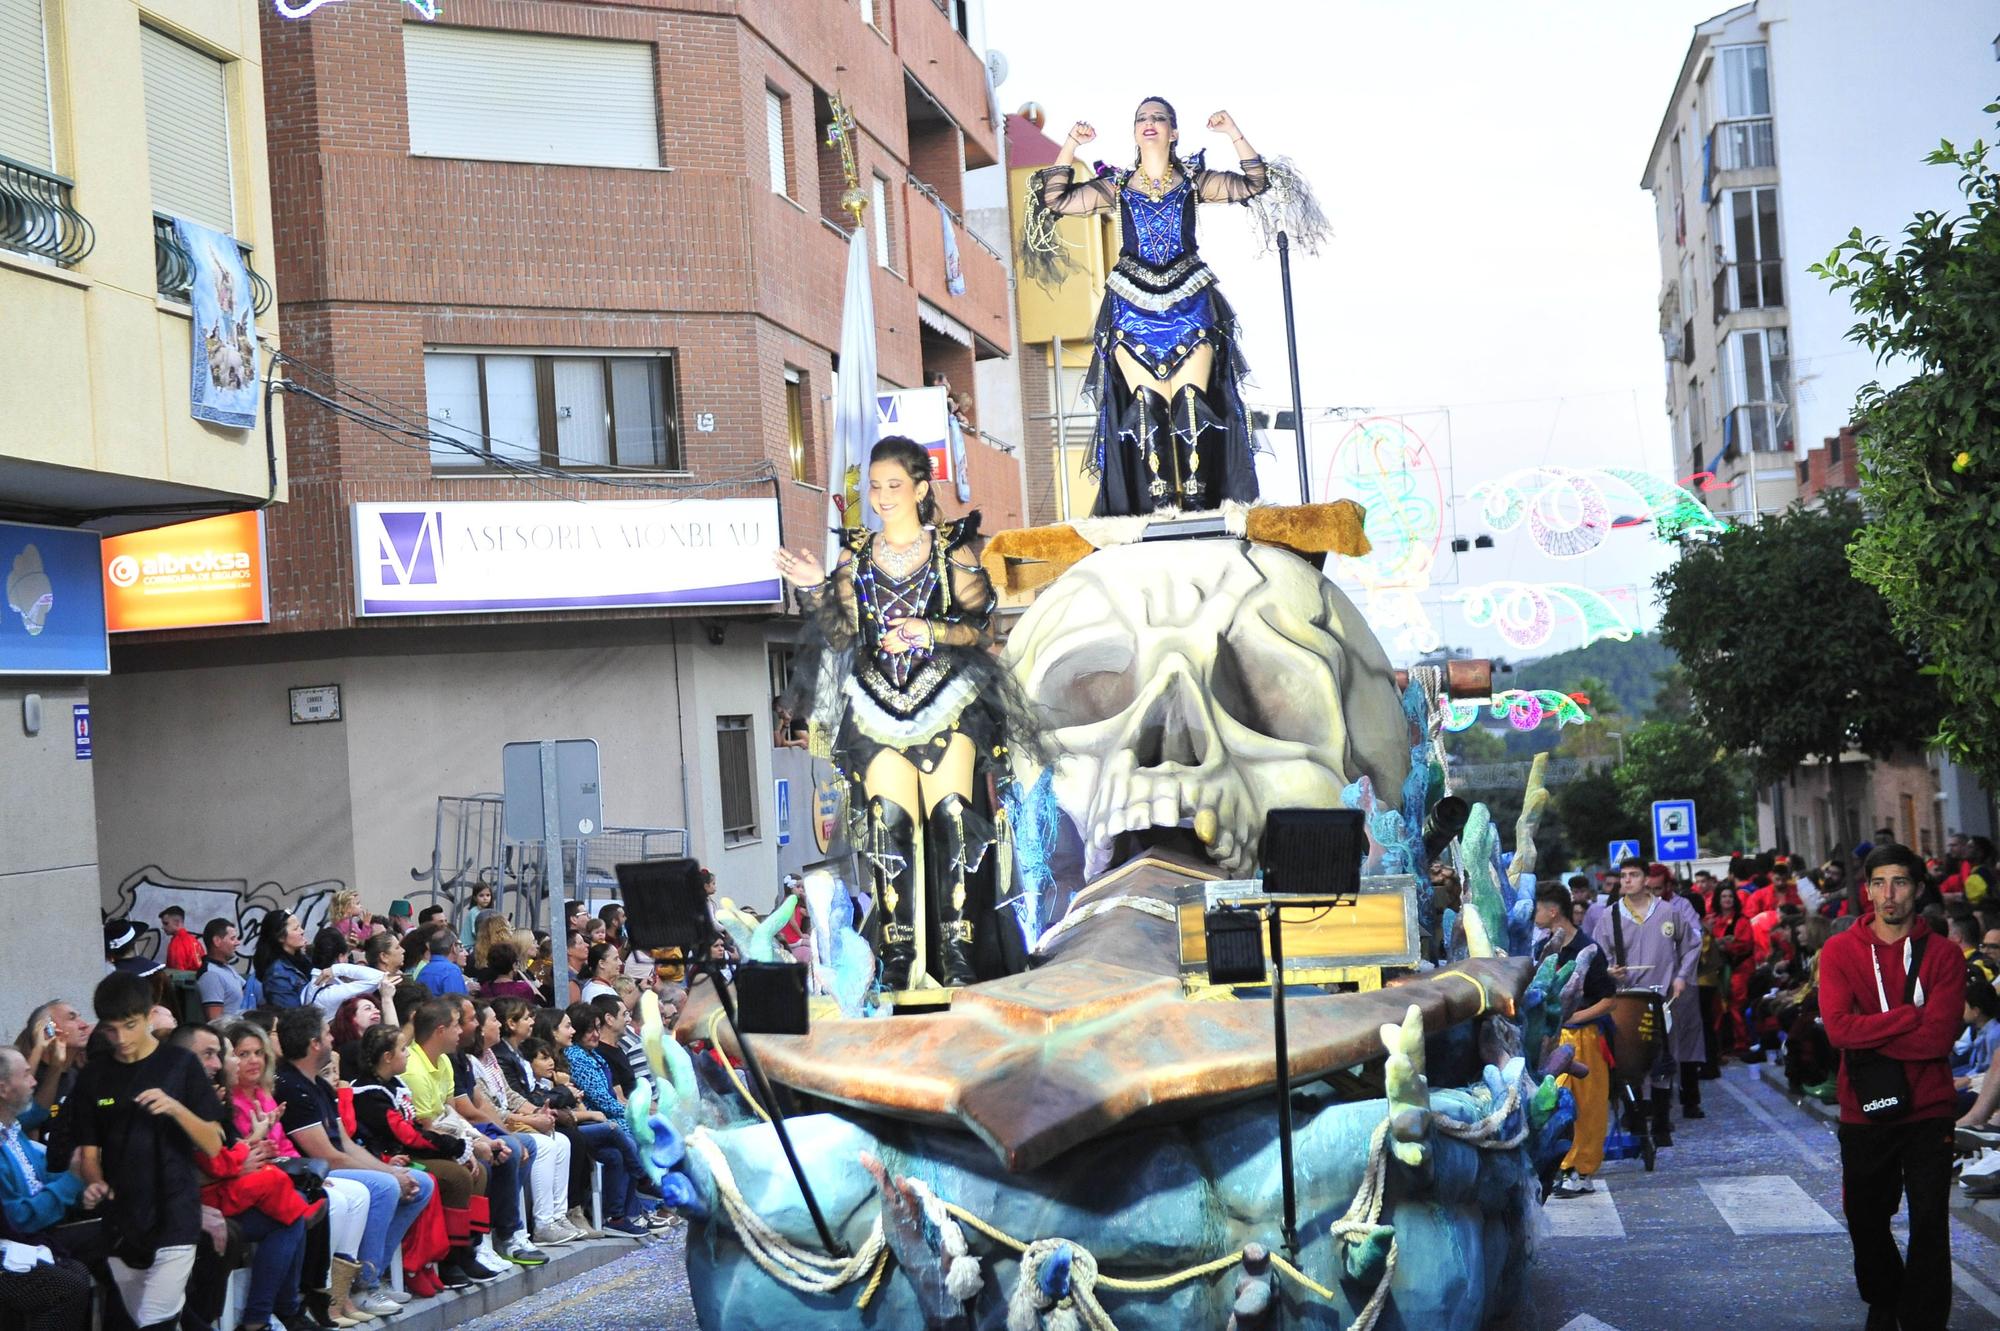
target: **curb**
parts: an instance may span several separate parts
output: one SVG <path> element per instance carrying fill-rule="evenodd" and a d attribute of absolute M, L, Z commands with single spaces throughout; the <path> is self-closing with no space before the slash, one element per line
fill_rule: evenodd
<path fill-rule="evenodd" d="M 1960 1188 L 1954 1185 L 1948 1192 L 1951 1218 L 1968 1224 L 1996 1243 L 2000 1243 L 2000 1199 L 1974 1200 Z M 1839 1123 L 1839 1106 L 1822 1103 L 1810 1097 L 1802 1097 L 1789 1090 L 1781 1066 L 1768 1064 L 1759 1068 L 1759 1075 L 1772 1089 L 1803 1111 L 1834 1125 Z"/>
<path fill-rule="evenodd" d="M 548 1251 L 550 1260 L 539 1267 L 516 1267 L 500 1280 L 459 1292 L 447 1291 L 437 1296 L 413 1301 L 385 1325 L 400 1331 L 441 1331 L 505 1309 L 515 1303 L 558 1284 L 587 1273 L 657 1242 L 603 1239 L 569 1243 Z"/>

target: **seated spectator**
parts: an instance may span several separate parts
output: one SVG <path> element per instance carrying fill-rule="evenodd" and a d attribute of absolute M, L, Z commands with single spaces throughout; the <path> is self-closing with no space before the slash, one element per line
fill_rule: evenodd
<path fill-rule="evenodd" d="M 367 1030 L 378 1024 L 400 1025 L 395 1016 L 394 996 L 397 987 L 385 978 L 386 989 L 380 992 L 381 1003 L 368 996 L 358 996 L 348 999 L 337 1011 L 330 1025 L 329 1038 L 337 1052 L 338 1075 L 341 1080 L 352 1082 L 359 1079 L 363 1072 L 359 1062 L 360 1040 Z"/>
<path fill-rule="evenodd" d="M 0 1312 L 8 1315 L 28 1331 L 87 1331 L 91 1324 L 91 1309 L 95 1282 L 87 1266 L 74 1259 L 54 1254 L 45 1248 L 20 1242 L 0 1231 Z"/>
<path fill-rule="evenodd" d="M 280 1063 L 273 1080 L 272 1093 L 280 1112 L 279 1130 L 301 1155 L 324 1170 L 330 1196 L 359 1190 L 364 1196 L 358 1229 L 331 1226 L 330 1240 L 334 1253 L 329 1294 L 332 1312 L 337 1320 L 343 1309 L 371 1316 L 390 1316 L 411 1299 L 385 1284 L 392 1259 L 414 1222 L 430 1203 L 436 1185 L 427 1174 L 369 1155 L 346 1136 L 335 1092 L 321 1076 L 331 1055 L 331 1041 L 316 1009 L 303 1008 L 287 1011 L 279 1020 Z"/>
<path fill-rule="evenodd" d="M 606 931 L 606 940 L 619 947 L 622 953 L 628 946 L 625 934 L 627 914 L 620 902 L 610 902 L 601 908 L 598 917 Z"/>
<path fill-rule="evenodd" d="M 490 1146 L 482 1153 L 474 1141 L 429 1129 L 417 1118 L 414 1095 L 401 1078 L 409 1063 L 410 1037 L 399 1029 L 379 1024 L 362 1036 L 360 1057 L 367 1074 L 354 1085 L 353 1103 L 357 1142 L 381 1161 L 401 1159 L 419 1162 L 434 1179 L 443 1204 L 449 1251 L 433 1270 L 418 1271 L 408 1283 L 410 1292 L 426 1298 L 445 1288 L 462 1289 L 499 1279 L 505 1272 L 482 1265 L 475 1250 L 477 1236 L 487 1231 L 490 1213 L 485 1194 L 488 1178 L 483 1161 L 491 1155 Z M 413 1020 L 430 1018 L 421 1007 Z"/>
<path fill-rule="evenodd" d="M 342 889 L 334 893 L 329 906 L 327 918 L 329 926 L 339 931 L 351 947 L 360 948 L 372 932 L 361 902 L 360 892 L 350 889 Z"/>
<path fill-rule="evenodd" d="M 573 1019 L 569 1011 L 556 1010 L 549 1038 L 535 1037 L 523 1042 L 522 1051 L 535 1075 L 527 1094 L 532 1101 L 556 1110 L 560 1123 L 566 1114 L 603 1169 L 604 1231 L 624 1238 L 642 1238 L 668 1222 L 657 1217 L 640 1188 L 646 1177 L 621 1106 L 609 1113 L 586 1100 L 575 1079 L 576 1064 L 568 1056 L 578 1052 Z M 548 1016 L 546 1012 L 537 1017 L 538 1024 Z M 608 1086 L 608 1074 L 601 1079 Z"/>
<path fill-rule="evenodd" d="M 1990 981 L 1978 976 L 1968 975 L 1964 1003 L 1964 1019 L 1968 1026 L 1970 1038 L 1965 1054 L 1954 1059 L 1952 1071 L 1958 1099 L 1957 1112 L 1962 1116 L 1973 1107 L 1980 1081 L 1994 1062 L 1995 1049 L 2000 1046 L 2000 995 Z"/>
<path fill-rule="evenodd" d="M 502 1025 L 493 1002 L 482 1000 L 474 1004 L 470 1035 L 460 1046 L 475 1082 L 475 1108 L 501 1131 L 522 1145 L 528 1162 L 529 1194 L 534 1210 L 531 1242 L 543 1246 L 572 1242 L 581 1236 L 564 1219 L 570 1209 L 571 1149 L 569 1140 L 556 1132 L 555 1116 L 534 1105 L 510 1085 L 499 1063 L 498 1050 L 503 1043 Z"/>
<path fill-rule="evenodd" d="M 427 960 L 414 977 L 434 994 L 465 994 L 468 988 L 462 965 L 466 955 L 462 943 L 448 928 L 435 927 L 426 936 Z"/>
<path fill-rule="evenodd" d="M 205 954 L 201 940 L 185 929 L 185 909 L 176 905 L 169 905 L 160 912 L 159 918 L 166 946 L 164 958 L 167 969 L 184 972 L 199 971 Z"/>
<path fill-rule="evenodd" d="M 498 944 L 512 944 L 514 931 L 510 921 L 496 909 L 481 912 L 475 928 L 473 941 L 470 945 L 470 964 L 465 971 L 469 978 L 482 983 L 489 971 L 491 949 Z"/>
<path fill-rule="evenodd" d="M 302 1004 L 316 1007 L 327 1020 L 350 998 L 378 991 L 386 979 L 385 973 L 373 968 L 343 961 L 348 947 L 346 939 L 338 930 L 329 927 L 321 930 L 314 940 L 312 958 L 313 976 L 301 993 Z"/>
<path fill-rule="evenodd" d="M 273 910 L 261 922 L 252 968 L 262 987 L 264 1005 L 278 1009 L 299 1006 L 305 988 L 312 978 L 307 950 L 308 942 L 302 921 L 285 910 Z"/>
<path fill-rule="evenodd" d="M 489 952 L 487 969 L 480 981 L 480 993 L 488 999 L 511 997 L 522 1000 L 534 1000 L 538 995 L 535 987 L 520 971 L 515 943 L 509 941 L 494 943 Z"/>
<path fill-rule="evenodd" d="M 488 912 L 497 912 L 497 891 L 494 883 L 482 881 L 473 885 L 470 898 L 461 910 L 458 929 L 458 938 L 469 954 L 474 952 L 481 918 Z"/>
<path fill-rule="evenodd" d="M 583 983 L 580 992 L 580 1001 L 591 1001 L 601 996 L 616 997 L 613 983 L 622 973 L 622 960 L 615 945 L 605 942 L 593 943 L 587 952 L 582 970 Z"/>
<path fill-rule="evenodd" d="M 232 967 L 241 942 L 235 923 L 219 917 L 207 922 L 202 931 L 203 959 L 197 970 L 196 986 L 206 1022 L 236 1020 L 243 1012 L 245 987 L 243 980 Z"/>
<path fill-rule="evenodd" d="M 199 1175 L 194 1153 L 216 1154 L 224 1145 L 219 1105 L 198 1061 L 184 1049 L 161 1045 L 153 1036 L 146 1017 L 153 1000 L 149 982 L 124 971 L 107 976 L 97 987 L 92 1001 L 109 1056 L 87 1062 L 62 1114 L 77 1148 L 75 1167 L 87 1187 L 107 1184 L 102 1210 L 112 1246 L 107 1265 L 125 1315 L 140 1329 L 169 1324 L 180 1316 L 202 1226 Z M 244 1325 L 256 1331 L 268 1326 L 272 1311 L 296 1311 L 298 1295 L 263 1286 L 246 1306 Z"/>
<path fill-rule="evenodd" d="M 102 1182 L 88 1186 L 74 1170 L 50 1171 L 44 1146 L 24 1135 L 24 1128 L 49 1115 L 35 1103 L 36 1081 L 28 1059 L 11 1046 L 0 1046 L 0 1208 L 8 1227 L 18 1235 L 35 1235 L 61 1222 L 72 1208 L 92 1210 L 105 1200 L 108 1190 Z"/>
<path fill-rule="evenodd" d="M 400 898 L 392 900 L 387 917 L 391 931 L 399 937 L 405 936 L 412 924 L 413 905 L 409 900 Z"/>
<path fill-rule="evenodd" d="M 142 932 L 140 928 L 122 917 L 106 920 L 104 927 L 104 944 L 106 960 L 112 970 L 132 974 L 141 978 L 151 979 L 165 970 L 164 964 L 158 960 L 138 955 L 137 948 Z"/>
<path fill-rule="evenodd" d="M 383 932 L 370 937 L 363 946 L 364 964 L 387 975 L 400 975 L 404 972 L 405 954 L 405 943 L 402 936 L 393 932 Z"/>

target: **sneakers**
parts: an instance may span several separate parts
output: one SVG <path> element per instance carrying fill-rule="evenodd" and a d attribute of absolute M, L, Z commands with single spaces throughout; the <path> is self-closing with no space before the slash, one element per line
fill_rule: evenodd
<path fill-rule="evenodd" d="M 516 1237 L 499 1248 L 498 1255 L 505 1261 L 518 1266 L 529 1267 L 544 1265 L 550 1260 L 547 1255 L 535 1247 L 524 1238 Z"/>
<path fill-rule="evenodd" d="M 510 1272 L 506 1269 L 487 1266 L 476 1252 L 473 1256 L 459 1264 L 460 1271 L 476 1284 L 484 1284 L 499 1280 Z"/>
<path fill-rule="evenodd" d="M 414 1271 L 405 1268 L 405 1285 L 408 1292 L 404 1297 L 419 1299 L 435 1297 L 443 1293 L 446 1287 L 439 1279 L 433 1270 L 428 1268 Z"/>
<path fill-rule="evenodd" d="M 402 1305 L 387 1297 L 383 1291 L 362 1291 L 350 1297 L 352 1304 L 356 1310 L 370 1314 L 376 1317 L 389 1317 L 401 1311 Z"/>
<path fill-rule="evenodd" d="M 563 1245 L 574 1241 L 580 1237 L 567 1223 L 559 1220 L 551 1220 L 537 1226 L 532 1233 L 532 1241 L 537 1245 L 544 1248 Z"/>
<path fill-rule="evenodd" d="M 652 1232 L 648 1226 L 627 1218 L 621 1217 L 607 1220 L 604 1225 L 603 1230 L 607 1237 L 619 1237 L 642 1240 Z"/>
<path fill-rule="evenodd" d="M 1552 1196 L 1563 1198 L 1572 1198 L 1596 1192 L 1594 1182 L 1589 1178 L 1569 1169 L 1563 1170 L 1551 1191 Z"/>
<path fill-rule="evenodd" d="M 675 1228 L 684 1222 L 678 1214 L 664 1210 L 659 1210 L 646 1215 L 643 1223 L 651 1230 L 657 1233 Z"/>
<path fill-rule="evenodd" d="M 1957 1150 L 1969 1152 L 1991 1147 L 2000 1147 L 2000 1131 L 1989 1126 L 1957 1127 L 1954 1134 L 1954 1145 Z"/>
<path fill-rule="evenodd" d="M 574 1232 L 579 1240 L 599 1239 L 605 1237 L 604 1232 L 592 1226 L 583 1207 L 572 1207 L 563 1221 Z"/>
<path fill-rule="evenodd" d="M 436 1279 L 444 1290 L 463 1291 L 473 1288 L 477 1282 L 456 1262 L 447 1260 L 438 1263 Z M 493 1273 L 486 1273 L 485 1279 L 498 1278 Z"/>

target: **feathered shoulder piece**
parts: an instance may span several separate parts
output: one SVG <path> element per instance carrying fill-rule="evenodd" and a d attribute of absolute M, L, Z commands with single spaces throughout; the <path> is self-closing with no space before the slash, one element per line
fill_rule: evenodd
<path fill-rule="evenodd" d="M 960 518 L 942 522 L 937 526 L 936 539 L 945 555 L 971 544 L 979 538 L 983 514 L 977 509 Z"/>
<path fill-rule="evenodd" d="M 1249 201 L 1264 248 L 1271 248 L 1282 231 L 1298 249 L 1308 254 L 1317 254 L 1320 246 L 1332 238 L 1331 224 L 1308 183 L 1290 158 L 1270 157 L 1263 161 L 1269 187 Z"/>

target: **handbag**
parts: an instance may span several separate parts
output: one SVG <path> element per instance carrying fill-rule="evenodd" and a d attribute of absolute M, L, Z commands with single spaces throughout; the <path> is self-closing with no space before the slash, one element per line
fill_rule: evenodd
<path fill-rule="evenodd" d="M 1863 1115 L 1871 1121 L 1893 1121 L 1903 1117 L 1912 1109 L 1913 1097 L 1906 1070 L 1901 1060 L 1889 1057 L 1875 1050 L 1850 1049 L 1843 1052 L 1848 1079 Z M 1919 986 L 1918 972 L 1930 935 L 1906 940 L 1903 1003 L 1913 1003 Z M 1871 946 L 1870 951 L 1880 1001 L 1884 1012 L 1890 1010 L 1876 949 Z"/>

